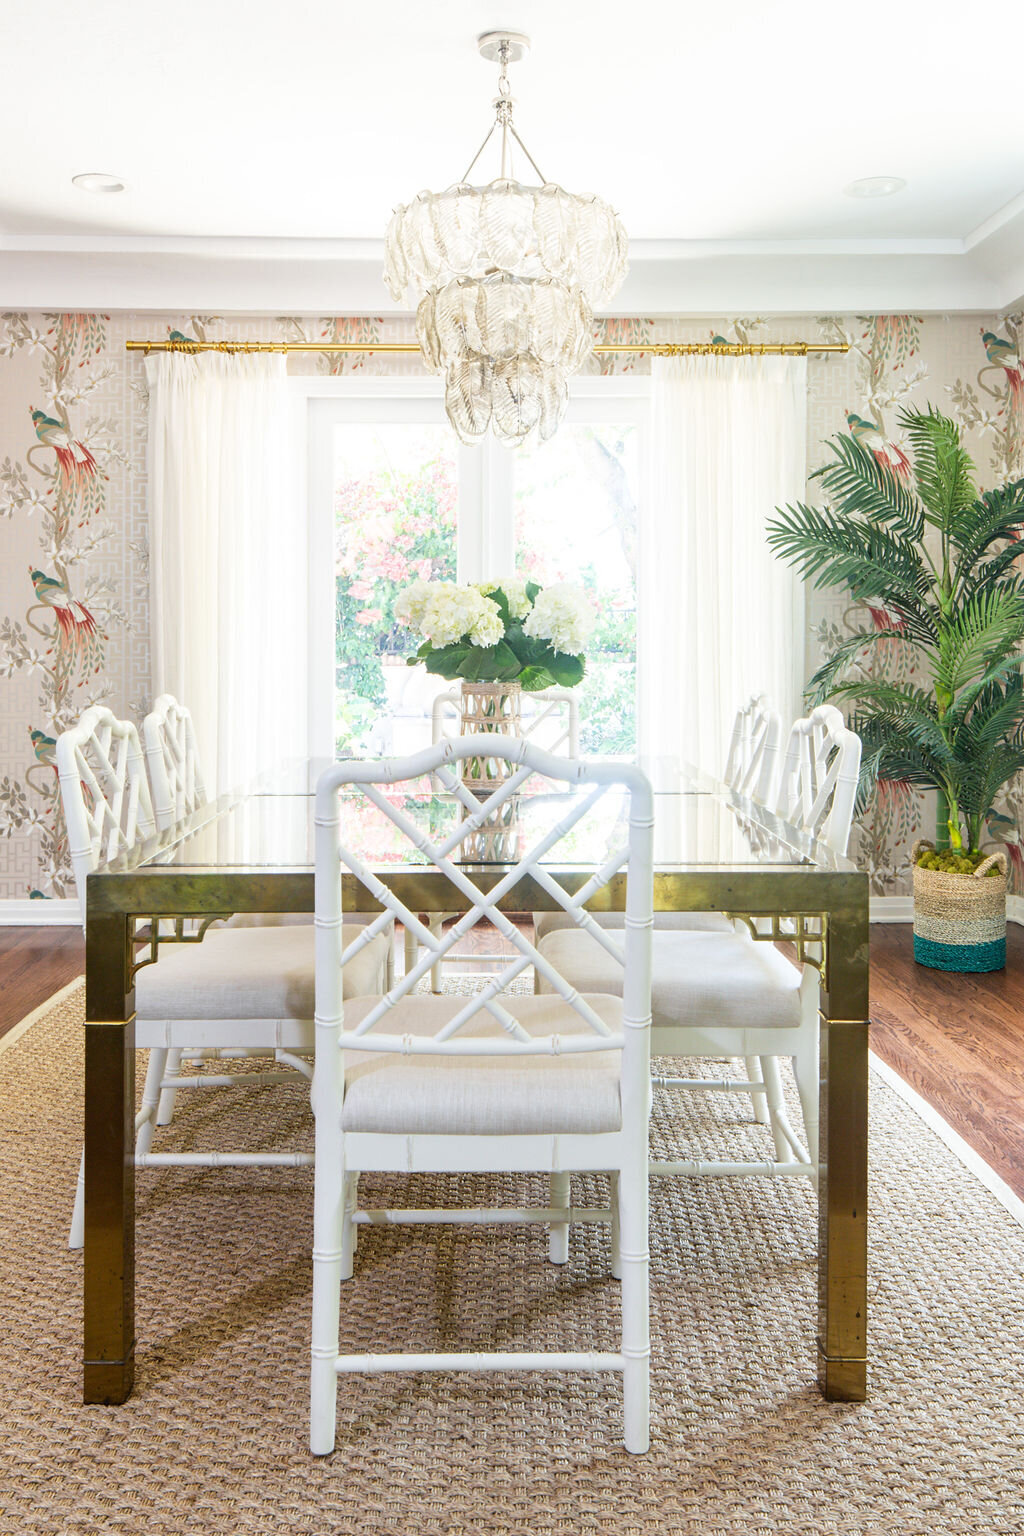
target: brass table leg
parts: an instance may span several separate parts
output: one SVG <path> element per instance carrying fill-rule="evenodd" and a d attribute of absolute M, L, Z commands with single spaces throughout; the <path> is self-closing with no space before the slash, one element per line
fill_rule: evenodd
<path fill-rule="evenodd" d="M 84 1321 L 84 1402 L 116 1404 L 130 1397 L 134 1380 L 134 1090 L 135 1052 L 134 995 L 129 976 L 129 917 L 101 913 L 87 917 L 86 944 Z"/>
<path fill-rule="evenodd" d="M 830 1400 L 863 1401 L 867 1394 L 867 1251 L 868 1099 L 868 899 L 865 879 L 862 894 L 829 915 L 827 972 L 822 997 L 820 1117 L 818 1375 L 823 1394 Z"/>

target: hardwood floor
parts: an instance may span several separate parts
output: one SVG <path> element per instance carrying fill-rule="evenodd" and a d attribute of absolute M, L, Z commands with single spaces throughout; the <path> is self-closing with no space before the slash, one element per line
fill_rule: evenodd
<path fill-rule="evenodd" d="M 0 1036 L 69 982 L 84 972 L 84 939 L 80 926 L 0 927 Z"/>
<path fill-rule="evenodd" d="M 1009 924 L 1007 970 L 982 976 L 953 976 L 918 966 L 913 962 L 911 926 L 875 924 L 872 929 L 872 1045 L 877 1054 L 910 1083 L 999 1174 L 1024 1199 L 1024 926 Z M 0 928 L 0 1035 L 84 970 L 84 944 L 80 929 L 71 927 Z M 492 931 L 470 935 L 457 947 L 464 969 L 498 970 L 499 964 L 480 955 L 481 949 L 495 955 L 510 948 Z"/>
<path fill-rule="evenodd" d="M 1009 923 L 1006 971 L 974 976 L 939 972 L 914 964 L 911 925 L 874 924 L 871 933 L 871 992 L 872 1048 L 923 1096 L 1020 1197 L 1024 1199 L 1024 926 Z"/>

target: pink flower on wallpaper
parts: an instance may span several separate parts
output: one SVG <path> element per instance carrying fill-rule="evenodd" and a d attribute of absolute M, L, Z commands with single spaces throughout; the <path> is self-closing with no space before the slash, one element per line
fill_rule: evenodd
<path fill-rule="evenodd" d="M 383 616 L 381 609 L 377 608 L 359 610 L 354 617 L 356 622 L 367 626 L 373 624 L 379 623 Z"/>
<path fill-rule="evenodd" d="M 364 600 L 371 596 L 374 589 L 374 583 L 361 579 L 352 583 L 347 590 L 347 595 L 360 600 Z"/>
<path fill-rule="evenodd" d="M 432 572 L 433 561 L 429 558 L 425 558 L 413 563 L 412 567 L 418 577 L 425 580 L 430 579 Z"/>

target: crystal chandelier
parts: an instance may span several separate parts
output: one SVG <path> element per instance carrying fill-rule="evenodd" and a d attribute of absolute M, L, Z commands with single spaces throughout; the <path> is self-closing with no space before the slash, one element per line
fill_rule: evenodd
<path fill-rule="evenodd" d="M 614 211 L 599 198 L 574 195 L 544 179 L 513 125 L 507 66 L 525 54 L 530 41 L 520 33 L 486 33 L 477 41 L 482 56 L 500 65 L 495 122 L 460 182 L 437 194 L 426 191 L 394 212 L 385 240 L 385 279 L 396 302 L 411 288 L 418 301 L 416 328 L 424 358 L 432 369 L 445 372 L 445 410 L 461 441 L 477 443 L 490 427 L 501 441 L 515 446 L 535 430 L 542 441 L 553 436 L 568 402 L 568 376 L 579 369 L 593 348 L 593 310 L 614 295 L 627 271 L 625 230 Z M 500 177 L 482 186 L 468 180 L 492 137 L 500 129 Z M 537 177 L 537 184 L 524 184 L 510 177 L 513 140 Z"/>

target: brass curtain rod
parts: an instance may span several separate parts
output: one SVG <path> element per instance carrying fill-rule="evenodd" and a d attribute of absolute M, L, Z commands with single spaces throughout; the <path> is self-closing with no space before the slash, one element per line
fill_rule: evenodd
<path fill-rule="evenodd" d="M 416 343 L 327 342 L 273 342 L 183 341 L 169 339 L 161 341 L 126 341 L 126 351 L 156 352 L 287 353 L 291 352 L 417 354 L 422 350 Z M 689 355 L 750 356 L 773 355 L 805 356 L 814 353 L 848 353 L 849 343 L 770 342 L 766 343 L 626 343 L 596 343 L 592 351 L 603 354 L 643 354 L 666 357 Z"/>

